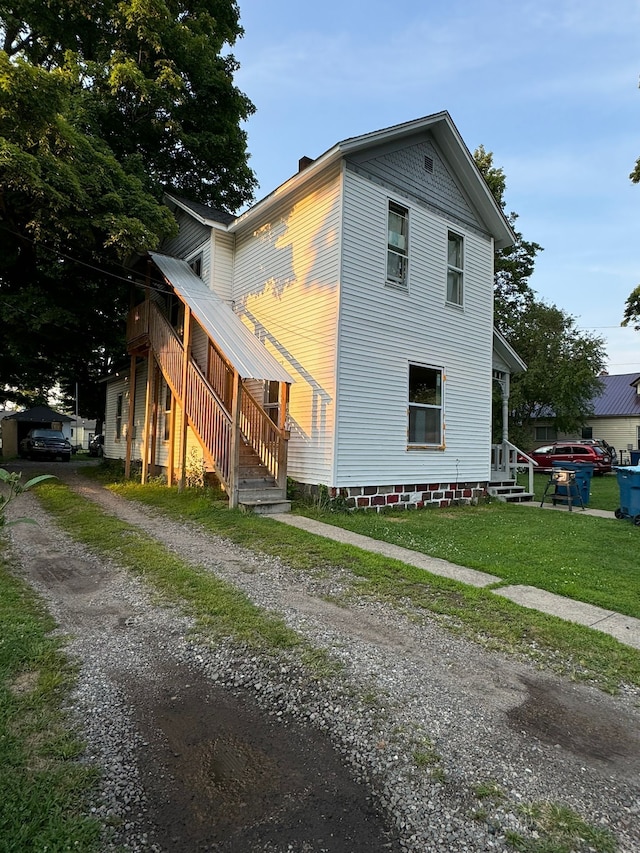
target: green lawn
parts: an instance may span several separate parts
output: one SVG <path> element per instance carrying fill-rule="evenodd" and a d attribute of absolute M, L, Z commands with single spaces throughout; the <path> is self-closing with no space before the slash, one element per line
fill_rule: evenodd
<path fill-rule="evenodd" d="M 620 506 L 618 481 L 615 473 L 591 478 L 589 508 L 613 511 Z M 534 491 L 537 500 L 541 502 L 545 487 L 549 480 L 549 474 L 536 473 L 534 477 Z M 517 479 L 520 484 L 528 488 L 528 474 L 520 474 Z M 552 493 L 550 489 L 548 496 Z"/>
<path fill-rule="evenodd" d="M 359 533 L 496 575 L 509 583 L 526 584 L 640 618 L 640 529 L 629 522 L 587 516 L 578 511 L 550 511 L 497 502 L 488 505 L 412 512 L 365 513 L 322 513 L 301 507 L 297 511 Z"/>

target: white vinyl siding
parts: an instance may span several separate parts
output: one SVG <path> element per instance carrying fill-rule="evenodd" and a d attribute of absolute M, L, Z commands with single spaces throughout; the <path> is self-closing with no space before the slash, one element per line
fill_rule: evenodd
<path fill-rule="evenodd" d="M 270 218 L 237 235 L 234 277 L 234 299 L 238 312 L 247 326 L 263 340 L 270 351 L 292 376 L 289 411 L 291 434 L 288 462 L 288 475 L 302 482 L 331 485 L 335 413 L 335 380 L 337 349 L 336 329 L 338 316 L 341 177 L 337 169 L 326 182 L 306 188 L 305 194 L 293 199 L 288 205 L 272 211 Z M 384 250 L 379 256 L 384 264 Z"/>
<path fill-rule="evenodd" d="M 210 279 L 205 281 L 220 298 L 229 304 L 232 302 L 233 292 L 234 248 L 235 242 L 234 235 L 213 228 L 211 236 L 211 264 Z"/>
<path fill-rule="evenodd" d="M 493 249 L 491 240 L 455 227 L 465 240 L 465 312 L 452 312 L 446 304 L 447 256 L 447 235 L 453 223 L 418 204 L 407 201 L 411 223 L 411 284 L 406 294 L 385 287 L 384 263 L 380 264 L 380 246 L 387 246 L 387 194 L 383 188 L 351 172 L 346 172 L 340 331 L 339 414 L 336 486 L 485 479 L 489 476 L 491 420 Z M 408 450 L 407 433 L 408 409 L 407 392 L 409 362 L 444 368 L 444 449 Z"/>
<path fill-rule="evenodd" d="M 632 445 L 632 449 L 640 449 L 640 444 L 638 440 L 638 429 L 640 429 L 640 417 L 627 416 L 623 417 L 601 417 L 588 419 L 586 424 L 592 427 L 594 438 L 603 439 L 618 450 L 627 450 L 628 445 Z"/>
<path fill-rule="evenodd" d="M 196 252 L 200 251 L 209 240 L 210 228 L 195 219 L 184 211 L 178 209 L 173 212 L 181 230 L 175 237 L 165 240 L 162 245 L 161 251 L 166 254 L 170 254 L 180 258 L 193 257 Z"/>

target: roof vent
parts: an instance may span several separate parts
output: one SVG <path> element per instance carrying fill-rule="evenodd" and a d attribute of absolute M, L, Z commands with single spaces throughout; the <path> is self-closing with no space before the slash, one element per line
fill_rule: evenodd
<path fill-rule="evenodd" d="M 304 170 L 314 162 L 313 158 L 308 157 L 304 156 L 299 159 L 298 167 L 298 171 L 301 172 Z"/>
<path fill-rule="evenodd" d="M 433 158 L 429 156 L 424 156 L 424 166 L 425 170 L 429 173 L 433 173 L 434 169 L 434 163 Z"/>

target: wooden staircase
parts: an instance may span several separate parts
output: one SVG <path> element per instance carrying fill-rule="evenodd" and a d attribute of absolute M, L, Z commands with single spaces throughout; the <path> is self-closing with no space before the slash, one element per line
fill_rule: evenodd
<path fill-rule="evenodd" d="M 239 451 L 238 484 L 238 506 L 242 511 L 263 514 L 287 512 L 291 510 L 291 502 L 286 497 L 286 487 L 279 487 L 274 477 L 250 444 L 243 439 L 240 444 Z"/>
<path fill-rule="evenodd" d="M 534 494 L 526 490 L 525 487 L 517 484 L 516 480 L 499 481 L 490 482 L 487 487 L 488 494 L 500 501 L 504 502 L 513 503 L 531 501 L 535 499 Z"/>
<path fill-rule="evenodd" d="M 201 447 L 205 458 L 228 493 L 230 506 L 261 514 L 289 511 L 292 503 L 286 499 L 286 467 L 288 432 L 278 427 L 251 394 L 233 367 L 211 342 L 215 360 L 206 377 L 202 372 L 171 325 L 158 308 L 147 299 L 129 313 L 127 335 L 129 352 L 142 355 L 151 353 Z"/>

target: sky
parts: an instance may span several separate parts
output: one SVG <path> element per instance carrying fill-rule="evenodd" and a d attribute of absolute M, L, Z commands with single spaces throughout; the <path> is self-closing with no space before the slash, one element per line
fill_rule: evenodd
<path fill-rule="evenodd" d="M 295 173 L 301 156 L 315 158 L 342 140 L 447 109 L 471 152 L 482 144 L 506 174 L 506 211 L 518 213 L 517 230 L 543 247 L 530 283 L 538 297 L 575 317 L 577 328 L 605 338 L 609 374 L 640 372 L 640 332 L 620 327 L 626 298 L 640 282 L 640 187 L 628 179 L 640 154 L 640 0 L 475 0 L 325 0 L 320 4 L 293 0 L 238 0 L 244 35 L 231 50 L 240 64 L 234 80 L 257 108 L 246 124 L 251 164 L 260 184 L 255 197 L 261 199 Z"/>

